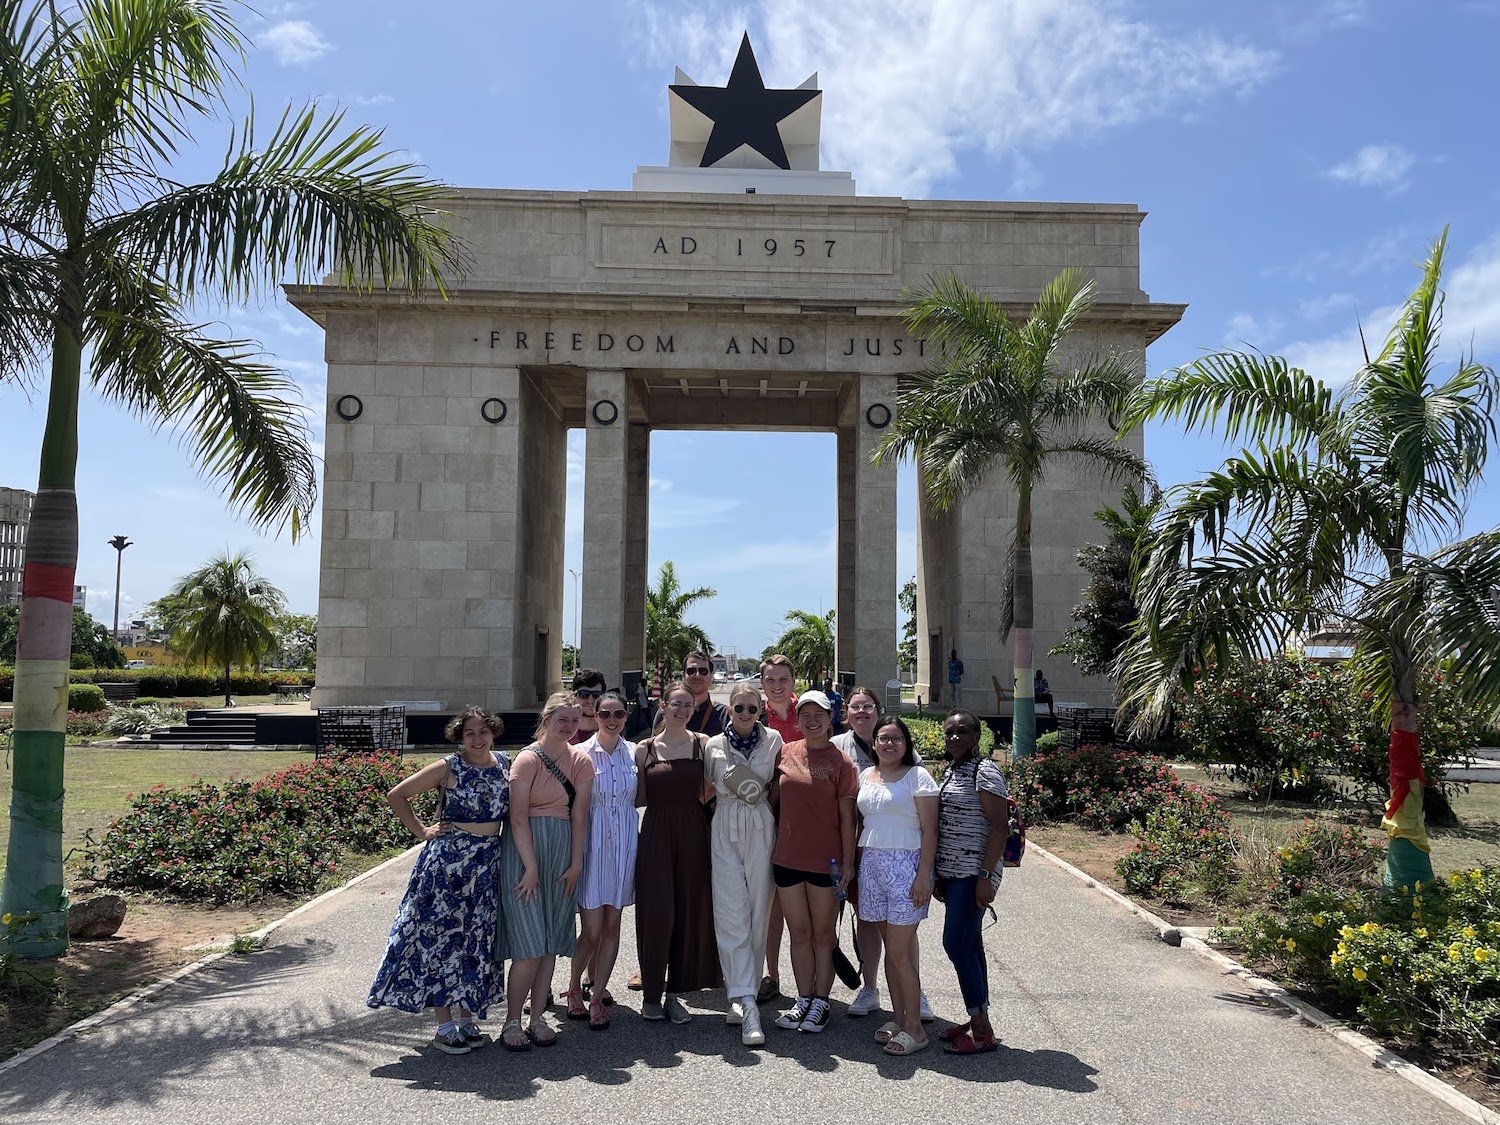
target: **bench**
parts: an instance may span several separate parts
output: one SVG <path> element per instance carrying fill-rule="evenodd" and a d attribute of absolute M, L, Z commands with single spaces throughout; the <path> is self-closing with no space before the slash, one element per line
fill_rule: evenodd
<path fill-rule="evenodd" d="M 128 683 L 102 683 L 95 685 L 100 687 L 107 702 L 126 702 L 133 701 L 138 698 L 139 688 L 137 683 L 132 682 Z"/>
<path fill-rule="evenodd" d="M 1116 712 L 1114 708 L 1059 707 L 1057 717 L 1060 748 L 1073 749 L 1086 744 L 1118 745 L 1119 737 L 1115 727 Z"/>
<path fill-rule="evenodd" d="M 304 685 L 298 684 L 273 684 L 273 695 L 284 698 L 296 695 L 304 695 L 309 694 L 310 688 Z"/>

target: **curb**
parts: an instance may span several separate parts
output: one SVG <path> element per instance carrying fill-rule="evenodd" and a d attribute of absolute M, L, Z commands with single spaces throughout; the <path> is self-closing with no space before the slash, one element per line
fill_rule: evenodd
<path fill-rule="evenodd" d="M 1169 933 L 1180 938 L 1180 946 L 1209 961 L 1266 997 L 1290 1010 L 1302 1020 L 1370 1059 L 1373 1065 L 1391 1071 L 1478 1125 L 1500 1125 L 1500 1115 L 1389 1049 L 1293 994 L 1274 982 L 1257 974 L 1185 929 L 1174 926 L 1128 897 L 1107 886 L 1094 877 L 1032 841 L 1028 841 L 1027 847 L 1083 883 L 1149 923 L 1158 930 L 1158 936 L 1167 942 Z"/>
<path fill-rule="evenodd" d="M 230 955 L 230 950 L 222 949 L 211 953 L 126 996 L 100 1011 L 66 1027 L 53 1035 L 0 1064 L 0 1075 L 10 1071 L 53 1048 L 94 1029 L 124 1014 L 179 981 Z M 417 844 L 339 885 L 322 893 L 283 916 L 244 936 L 261 941 L 281 927 L 316 906 L 336 896 L 405 859 L 424 845 Z"/>

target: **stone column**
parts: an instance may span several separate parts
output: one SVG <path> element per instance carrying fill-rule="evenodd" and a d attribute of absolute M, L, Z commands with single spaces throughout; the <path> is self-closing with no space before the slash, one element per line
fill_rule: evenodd
<path fill-rule="evenodd" d="M 581 665 L 601 669 L 609 686 L 620 685 L 621 659 L 627 631 L 626 534 L 631 489 L 628 456 L 631 443 L 628 416 L 628 379 L 622 370 L 589 370 L 586 375 L 585 427 L 586 433 L 581 642 Z"/>
<path fill-rule="evenodd" d="M 839 429 L 836 433 L 837 446 L 836 461 L 836 551 L 837 581 L 835 626 L 836 630 L 836 670 L 850 670 L 856 668 L 858 550 L 858 470 L 857 463 L 859 440 L 857 430 Z"/>
<path fill-rule="evenodd" d="M 855 502 L 852 507 L 855 514 L 854 637 L 852 661 L 839 667 L 854 670 L 857 681 L 880 691 L 886 682 L 897 675 L 897 471 L 894 461 L 877 466 L 872 457 L 886 429 L 871 423 L 872 407 L 876 422 L 881 421 L 881 407 L 894 415 L 897 399 L 897 376 L 865 374 L 858 379 L 858 415 L 852 435 L 854 448 L 853 467 Z"/>
<path fill-rule="evenodd" d="M 648 584 L 650 443 L 651 431 L 649 424 L 631 423 L 628 430 L 626 456 L 626 504 L 625 508 L 622 642 L 620 656 L 620 670 L 645 670 L 646 610 L 646 591 Z M 618 681 L 610 680 L 610 686 L 616 686 Z"/>

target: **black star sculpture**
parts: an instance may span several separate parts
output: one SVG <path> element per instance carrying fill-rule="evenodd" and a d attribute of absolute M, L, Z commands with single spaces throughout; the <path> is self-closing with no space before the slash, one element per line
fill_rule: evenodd
<path fill-rule="evenodd" d="M 673 84 L 668 89 L 715 123 L 699 166 L 709 168 L 742 145 L 748 145 L 778 167 L 789 170 L 789 160 L 777 124 L 816 97 L 819 90 L 766 89 L 747 32 L 743 39 L 727 85 L 720 87 Z"/>

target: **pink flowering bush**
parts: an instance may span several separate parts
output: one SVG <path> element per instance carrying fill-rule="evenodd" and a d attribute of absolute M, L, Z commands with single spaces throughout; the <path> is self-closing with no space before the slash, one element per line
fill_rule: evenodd
<path fill-rule="evenodd" d="M 1195 786 L 1185 785 L 1147 813 L 1143 824 L 1130 827 L 1138 842 L 1135 849 L 1117 862 L 1116 869 L 1130 894 L 1147 894 L 1170 903 L 1189 903 L 1200 898 L 1216 898 L 1231 884 L 1235 873 L 1234 832 L 1229 815 L 1218 799 Z"/>
<path fill-rule="evenodd" d="M 1186 788 L 1163 759 L 1104 745 L 1087 745 L 1074 749 L 1056 748 L 1013 763 L 1009 784 L 1028 824 L 1044 823 L 1049 820 L 1073 820 L 1088 827 L 1108 831 L 1121 831 L 1133 824 L 1143 824 L 1150 811 Z"/>
<path fill-rule="evenodd" d="M 376 854 L 410 843 L 410 836 L 389 808 L 384 795 L 410 771 L 397 757 L 373 755 L 292 766 L 255 781 L 203 782 L 175 789 L 158 787 L 132 798 L 130 811 L 110 826 L 101 842 L 92 842 L 85 859 L 85 876 L 113 887 L 164 892 L 188 900 L 213 902 L 252 901 L 273 894 L 300 894 L 314 889 L 335 870 L 344 852 Z M 416 802 L 417 814 L 425 819 L 433 815 L 435 795 L 429 792 Z"/>

